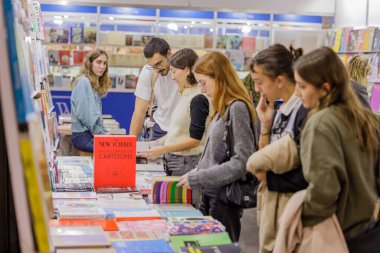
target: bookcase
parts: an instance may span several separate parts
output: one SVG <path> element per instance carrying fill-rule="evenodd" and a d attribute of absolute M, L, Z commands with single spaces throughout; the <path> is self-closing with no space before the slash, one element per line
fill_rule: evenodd
<path fill-rule="evenodd" d="M 46 37 L 45 44 L 49 51 L 49 59 L 54 77 L 52 82 L 54 89 L 62 90 L 67 89 L 71 79 L 79 72 L 80 66 L 87 52 L 97 47 L 101 48 L 107 51 L 109 55 L 110 74 L 114 90 L 133 89 L 142 66 L 146 63 L 143 53 L 143 44 L 153 36 L 160 36 L 167 40 L 174 51 L 186 47 L 195 49 L 200 56 L 210 50 L 220 50 L 228 56 L 238 71 L 244 71 L 242 78 L 247 72 L 247 61 L 255 52 L 268 46 L 270 42 L 270 14 L 234 13 L 207 11 L 181 10 L 142 8 L 128 8 L 101 6 L 61 6 L 44 4 L 42 8 L 46 27 Z"/>
<path fill-rule="evenodd" d="M 49 85 L 47 77 L 49 73 L 46 55 L 46 50 L 42 43 L 44 38 L 42 18 L 38 1 L 5 1 L 0 7 L 0 31 L 1 35 L 0 51 L 3 58 L 0 68 L 1 107 L 4 120 L 5 139 L 9 169 L 9 184 L 12 188 L 7 190 L 12 194 L 16 223 L 11 231 L 16 231 L 19 244 L 17 252 L 51 252 L 51 246 L 48 234 L 47 223 L 48 217 L 52 215 L 51 188 L 49 177 L 49 169 L 54 155 L 54 149 L 57 145 L 57 136 L 55 131 L 56 121 L 49 89 Z M 10 233 L 8 239 L 11 243 L 17 241 L 15 233 Z"/>
<path fill-rule="evenodd" d="M 367 78 L 368 82 L 368 86 L 367 88 L 369 92 L 370 104 L 373 111 L 378 114 L 380 110 L 380 28 L 371 26 L 368 27 L 356 29 L 352 27 L 345 27 L 329 30 L 326 34 L 325 44 L 333 49 L 340 57 L 344 64 L 348 63 L 352 57 L 358 54 L 368 59 L 371 66 L 371 69 Z"/>
<path fill-rule="evenodd" d="M 364 57 L 368 58 L 371 65 L 371 71 L 368 77 L 368 82 L 371 83 L 380 82 L 380 71 L 379 67 L 380 61 L 380 27 L 370 27 L 355 29 L 352 27 L 344 27 L 333 30 L 329 30 L 326 34 L 326 38 L 325 45 L 331 47 L 334 51 L 338 53 L 344 63 L 347 64 L 352 57 L 357 54 L 360 54 Z"/>

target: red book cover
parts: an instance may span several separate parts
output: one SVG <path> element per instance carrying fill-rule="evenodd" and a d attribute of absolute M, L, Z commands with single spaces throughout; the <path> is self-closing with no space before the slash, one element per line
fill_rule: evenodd
<path fill-rule="evenodd" d="M 59 53 L 59 61 L 60 65 L 70 65 L 70 50 L 60 50 Z"/>
<path fill-rule="evenodd" d="M 74 61 L 74 65 L 81 65 L 83 63 L 84 55 L 84 51 L 74 51 L 73 54 Z"/>
<path fill-rule="evenodd" d="M 94 135 L 94 185 L 95 189 L 99 187 L 135 187 L 136 183 L 136 137 L 127 135 Z"/>
<path fill-rule="evenodd" d="M 119 230 L 115 220 L 92 220 L 72 219 L 62 219 L 56 220 L 58 219 L 53 219 L 49 220 L 49 226 L 100 226 L 102 227 L 104 231 L 117 231 Z"/>
<path fill-rule="evenodd" d="M 241 48 L 244 50 L 254 50 L 255 48 L 255 43 L 256 38 L 254 37 L 243 37 L 242 39 L 242 43 Z"/>

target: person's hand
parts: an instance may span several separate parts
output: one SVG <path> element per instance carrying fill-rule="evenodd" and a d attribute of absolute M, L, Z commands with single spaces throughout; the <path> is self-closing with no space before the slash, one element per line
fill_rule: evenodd
<path fill-rule="evenodd" d="M 139 153 L 141 156 L 151 160 L 153 160 L 159 157 L 164 154 L 165 154 L 164 147 L 162 146 L 158 146 L 160 147 L 154 147 L 148 150 L 139 152 Z"/>
<path fill-rule="evenodd" d="M 259 172 L 255 174 L 255 175 L 259 181 L 266 181 L 267 177 L 267 172 Z"/>
<path fill-rule="evenodd" d="M 185 187 L 190 189 L 191 188 L 189 183 L 187 174 L 186 174 L 182 176 L 181 175 L 179 182 L 177 183 L 177 187 L 181 187 L 179 186 Z"/>
<path fill-rule="evenodd" d="M 274 103 L 272 102 L 271 101 L 268 105 L 266 100 L 261 94 L 260 99 L 256 108 L 256 110 L 258 117 L 261 122 L 262 127 L 269 128 L 271 127 L 274 111 Z"/>

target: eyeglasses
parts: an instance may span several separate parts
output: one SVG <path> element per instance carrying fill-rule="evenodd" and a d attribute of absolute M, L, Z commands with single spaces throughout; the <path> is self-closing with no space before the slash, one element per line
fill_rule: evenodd
<path fill-rule="evenodd" d="M 204 82 L 199 82 L 198 84 L 197 82 L 197 87 L 201 89 L 204 88 L 205 84 Z"/>
<path fill-rule="evenodd" d="M 165 57 L 159 62 L 152 66 L 148 64 L 147 65 L 147 69 L 150 70 L 160 70 L 164 68 L 163 63 L 165 58 L 168 61 L 169 60 L 167 56 L 163 56 Z"/>

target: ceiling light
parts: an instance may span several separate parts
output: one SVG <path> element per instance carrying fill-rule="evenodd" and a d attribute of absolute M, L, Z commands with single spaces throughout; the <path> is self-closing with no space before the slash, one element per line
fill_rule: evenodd
<path fill-rule="evenodd" d="M 64 19 L 68 19 L 70 17 L 68 15 L 64 15 Z"/>
<path fill-rule="evenodd" d="M 54 19 L 53 22 L 54 23 L 58 25 L 62 25 L 63 21 L 58 19 Z"/>
<path fill-rule="evenodd" d="M 55 16 L 52 18 L 59 20 L 63 19 L 62 18 L 62 16 Z"/>
<path fill-rule="evenodd" d="M 178 25 L 174 23 L 169 23 L 167 26 L 167 28 L 171 30 L 176 31 L 178 30 Z"/>
<path fill-rule="evenodd" d="M 248 26 L 243 26 L 241 30 L 242 30 L 242 33 L 247 34 L 251 32 L 251 28 Z"/>
<path fill-rule="evenodd" d="M 186 25 L 183 27 L 186 29 L 189 27 Z"/>
<path fill-rule="evenodd" d="M 115 19 L 113 18 L 115 17 L 112 16 L 108 17 L 111 21 Z"/>
<path fill-rule="evenodd" d="M 212 32 L 215 30 L 212 28 L 210 28 L 209 31 Z"/>
<path fill-rule="evenodd" d="M 195 21 L 191 21 L 191 24 L 195 24 Z"/>

